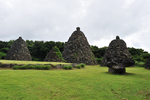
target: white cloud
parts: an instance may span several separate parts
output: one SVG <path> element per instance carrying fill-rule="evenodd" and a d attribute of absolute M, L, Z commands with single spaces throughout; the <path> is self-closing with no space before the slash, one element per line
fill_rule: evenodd
<path fill-rule="evenodd" d="M 144 49 L 146 51 L 150 51 L 150 49 L 148 45 L 150 40 L 149 36 L 148 38 L 150 30 L 150 29 L 146 30 L 142 30 L 140 31 L 127 36 L 126 36 L 124 40 L 126 41 L 128 47 L 134 47 L 135 46 L 137 48 Z"/>
<path fill-rule="evenodd" d="M 79 26 L 86 36 L 90 44 L 100 46 L 98 47 L 108 46 L 111 40 L 115 39 L 116 35 L 118 35 L 127 42 L 127 46 L 138 47 L 144 48 L 150 52 L 149 41 L 149 37 L 150 29 L 149 31 L 150 23 L 150 1 L 148 0 L 90 0 L 35 0 L 0 0 L 0 39 L 4 41 L 6 40 L 8 41 L 12 39 L 16 39 L 21 36 L 25 39 L 33 40 L 54 41 L 60 41 L 64 42 L 67 41 L 73 31 Z"/>

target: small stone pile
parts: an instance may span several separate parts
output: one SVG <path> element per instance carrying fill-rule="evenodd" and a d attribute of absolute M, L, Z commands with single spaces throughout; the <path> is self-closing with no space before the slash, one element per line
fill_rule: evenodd
<path fill-rule="evenodd" d="M 150 55 L 145 65 L 146 70 L 147 69 L 150 69 Z"/>
<path fill-rule="evenodd" d="M 56 46 L 52 48 L 50 52 L 49 52 L 44 60 L 45 61 L 58 62 L 63 62 L 62 54 L 61 53 L 59 49 L 60 48 L 57 48 Z"/>
<path fill-rule="evenodd" d="M 71 36 L 68 41 L 68 42 L 65 43 L 65 45 L 64 50 L 62 54 L 64 59 L 65 59 L 66 62 L 71 63 L 83 63 L 89 65 L 96 65 L 97 63 L 97 62 L 93 53 L 87 40 L 83 32 L 79 30 L 81 29 L 78 27 L 77 26 L 77 30 L 73 32 Z"/>
<path fill-rule="evenodd" d="M 132 59 L 130 55 L 125 42 L 117 36 L 115 40 L 111 41 L 111 43 L 109 45 L 108 49 L 107 49 L 103 58 L 101 66 L 105 66 L 109 67 L 109 72 L 113 73 L 117 73 L 121 74 L 125 73 L 125 67 L 130 67 L 134 65 L 135 61 L 133 60 Z"/>
<path fill-rule="evenodd" d="M 18 60 L 27 61 L 31 61 L 32 59 L 29 51 L 25 41 L 21 38 L 23 37 L 18 37 L 20 38 L 15 41 L 14 42 L 7 53 L 6 57 L 4 58 L 7 60 Z"/>

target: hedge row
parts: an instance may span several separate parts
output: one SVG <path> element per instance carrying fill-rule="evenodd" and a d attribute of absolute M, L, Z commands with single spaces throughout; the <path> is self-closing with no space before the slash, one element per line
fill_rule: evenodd
<path fill-rule="evenodd" d="M 45 70 L 49 70 L 51 66 L 49 65 L 24 65 L 20 66 L 16 65 L 12 68 L 16 70 L 19 69 L 32 69 Z"/>
<path fill-rule="evenodd" d="M 67 69 L 72 69 L 74 67 L 71 65 L 65 65 L 64 64 L 63 69 L 69 70 Z M 85 66 L 85 64 L 83 63 L 80 64 L 75 66 L 76 68 L 81 69 L 79 68 L 84 68 Z"/>

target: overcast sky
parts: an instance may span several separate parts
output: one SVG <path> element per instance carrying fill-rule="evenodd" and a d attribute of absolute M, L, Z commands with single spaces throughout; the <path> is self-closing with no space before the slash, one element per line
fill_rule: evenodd
<path fill-rule="evenodd" d="M 95 45 L 101 47 L 108 46 L 111 40 L 115 39 L 116 35 L 119 35 L 121 39 L 122 39 L 126 42 L 128 47 L 141 48 L 146 51 L 150 52 L 150 0 L 0 0 L 0 40 L 3 41 L 15 40 L 20 36 L 25 40 L 32 40 L 55 41 L 66 42 L 74 31 L 76 30 L 76 27 L 80 27 L 83 32 L 87 38 L 90 45 Z"/>

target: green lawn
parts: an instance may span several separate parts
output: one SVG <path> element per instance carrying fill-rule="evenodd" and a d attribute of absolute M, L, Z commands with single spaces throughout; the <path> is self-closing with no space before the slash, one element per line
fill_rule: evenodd
<path fill-rule="evenodd" d="M 60 64 L 68 64 L 70 63 L 57 62 L 48 62 L 40 61 L 42 62 L 38 61 L 23 61 L 9 60 L 0 60 L 1 63 L 8 64 L 51 64 L 55 65 Z"/>
<path fill-rule="evenodd" d="M 0 100 L 150 100 L 150 70 L 147 70 L 143 68 L 136 68 L 138 67 L 128 68 L 127 68 L 126 72 L 128 73 L 125 75 L 115 75 L 107 73 L 108 72 L 108 68 L 106 67 L 94 66 L 84 66 L 86 67 L 82 69 L 64 70 L 17 70 L 1 69 L 0 72 Z"/>

